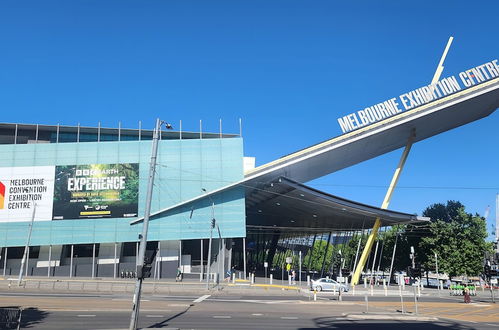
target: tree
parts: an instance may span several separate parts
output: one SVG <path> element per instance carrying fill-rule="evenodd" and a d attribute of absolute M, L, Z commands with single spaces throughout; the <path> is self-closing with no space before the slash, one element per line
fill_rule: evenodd
<path fill-rule="evenodd" d="M 419 248 L 420 251 L 425 251 L 420 256 L 422 262 L 426 269 L 433 269 L 435 262 L 435 253 L 437 254 L 439 263 L 439 270 L 448 273 L 451 277 L 459 275 L 477 276 L 483 271 L 483 259 L 484 253 L 492 248 L 491 243 L 486 242 L 487 235 L 485 219 L 479 216 L 478 214 L 474 215 L 465 212 L 465 208 L 461 203 L 453 201 L 448 201 L 447 205 L 439 204 L 433 204 L 424 211 L 422 215 L 433 217 L 432 222 L 429 227 L 429 235 L 422 238 Z"/>
<path fill-rule="evenodd" d="M 331 263 L 333 252 L 332 245 L 327 243 L 327 241 L 321 240 L 315 240 L 313 247 L 309 251 L 305 257 L 303 264 L 308 266 L 311 257 L 310 270 L 314 270 L 321 271 L 322 265 L 326 251 L 327 250 L 325 265 L 325 270 L 329 269 Z"/>

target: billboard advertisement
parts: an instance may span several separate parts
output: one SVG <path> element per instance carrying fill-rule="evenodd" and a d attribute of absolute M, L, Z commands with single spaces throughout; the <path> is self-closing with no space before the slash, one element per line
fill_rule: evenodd
<path fill-rule="evenodd" d="M 32 217 L 34 204 L 36 203 L 36 207 L 35 220 L 48 220 L 52 219 L 52 212 L 54 185 L 54 180 L 55 166 L 37 166 L 35 167 L 6 167 L 0 168 L 0 222 L 7 222 L 30 221 Z"/>
<path fill-rule="evenodd" d="M 112 218 L 137 216 L 138 210 L 139 165 L 135 163 L 126 163 L 122 164 L 100 164 L 55 166 L 55 177 L 52 220 L 113 217 Z"/>
<path fill-rule="evenodd" d="M 34 206 L 36 203 L 35 221 L 90 218 L 121 217 L 136 217 L 138 210 L 139 173 L 139 163 L 126 163 L 124 164 L 103 164 L 56 166 L 6 167 L 0 167 L 0 222 L 8 222 L 31 221 Z"/>

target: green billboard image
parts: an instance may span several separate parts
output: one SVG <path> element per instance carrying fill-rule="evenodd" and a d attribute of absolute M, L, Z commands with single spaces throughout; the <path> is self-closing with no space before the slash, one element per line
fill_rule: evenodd
<path fill-rule="evenodd" d="M 138 208 L 139 164 L 135 163 L 126 163 L 122 164 L 99 164 L 55 166 L 55 177 L 53 207 L 53 220 L 91 218 L 110 218 L 133 217 L 137 216 Z"/>

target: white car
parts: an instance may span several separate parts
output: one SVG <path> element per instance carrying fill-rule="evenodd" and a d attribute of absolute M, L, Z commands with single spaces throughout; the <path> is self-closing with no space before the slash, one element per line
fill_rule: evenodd
<path fill-rule="evenodd" d="M 339 283 L 334 280 L 325 278 L 323 278 L 316 280 L 312 280 L 311 285 L 311 290 L 320 291 L 336 291 L 347 292 L 349 291 L 349 287 L 347 285 Z"/>

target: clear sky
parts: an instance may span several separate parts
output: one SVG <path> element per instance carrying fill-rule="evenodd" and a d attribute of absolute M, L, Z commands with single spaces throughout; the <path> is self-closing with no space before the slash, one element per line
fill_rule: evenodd
<path fill-rule="evenodd" d="M 341 134 L 338 118 L 430 83 L 449 35 L 455 38 L 446 60 L 443 78 L 499 58 L 499 44 L 497 21 L 499 1 L 341 1 L 241 1 L 163 1 L 14 1 L 0 1 L 0 122 L 10 122 L 96 126 L 99 121 L 107 127 L 137 127 L 139 120 L 152 129 L 156 116 L 169 121 L 177 128 L 181 119 L 185 130 L 198 131 L 201 119 L 204 131 L 218 131 L 219 119 L 223 120 L 223 131 L 230 133 L 239 133 L 239 118 L 242 118 L 245 155 L 257 157 L 257 164 L 262 164 L 284 155 Z M 430 204 L 451 199 L 462 201 L 469 211 L 482 214 L 490 204 L 489 231 L 495 215 L 495 197 L 499 190 L 499 110 L 491 116 L 468 125 L 415 144 L 392 201 L 391 209 L 419 214 Z M 380 205 L 401 151 L 401 149 L 309 183 L 315 188 L 372 205 Z"/>

